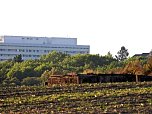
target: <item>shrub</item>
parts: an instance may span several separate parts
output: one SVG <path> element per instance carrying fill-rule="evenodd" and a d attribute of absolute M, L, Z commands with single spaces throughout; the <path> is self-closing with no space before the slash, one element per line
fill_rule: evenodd
<path fill-rule="evenodd" d="M 24 78 L 21 84 L 26 86 L 30 86 L 39 85 L 41 84 L 41 79 L 36 77 L 26 77 L 28 78 Z"/>

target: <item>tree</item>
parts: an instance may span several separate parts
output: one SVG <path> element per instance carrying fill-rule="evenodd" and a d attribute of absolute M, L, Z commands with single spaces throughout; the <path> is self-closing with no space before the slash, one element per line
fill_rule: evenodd
<path fill-rule="evenodd" d="M 10 61 L 1 61 L 0 64 L 0 83 L 2 83 L 7 77 L 7 75 L 6 75 L 14 64 L 14 62 Z"/>
<path fill-rule="evenodd" d="M 22 85 L 29 86 L 40 85 L 41 83 L 41 82 L 40 78 L 34 77 L 27 77 L 23 79 L 22 84 Z"/>
<path fill-rule="evenodd" d="M 28 76 L 35 77 L 39 76 L 41 75 L 37 75 L 37 71 L 33 70 L 37 67 L 35 66 L 38 66 L 38 62 L 37 64 L 34 60 L 25 60 L 27 61 L 19 62 L 14 63 L 14 64 L 9 70 L 7 73 L 7 77 L 12 78 L 16 77 L 18 79 L 21 81 Z"/>
<path fill-rule="evenodd" d="M 111 53 L 110 50 L 107 54 L 107 55 L 104 56 L 108 58 L 113 58 Z"/>
<path fill-rule="evenodd" d="M 41 79 L 43 83 L 47 81 L 50 76 L 52 75 L 51 71 L 47 70 L 45 71 L 44 72 L 41 76 Z"/>
<path fill-rule="evenodd" d="M 139 75 L 143 75 L 144 74 L 144 70 L 141 62 L 139 59 L 135 59 L 137 60 L 131 61 L 124 67 L 123 72 L 124 74 L 128 74 Z"/>
<path fill-rule="evenodd" d="M 23 60 L 22 59 L 22 55 L 20 54 L 16 56 L 13 58 L 14 63 L 15 62 L 22 62 Z"/>
<path fill-rule="evenodd" d="M 126 58 L 127 60 L 128 54 L 129 56 L 128 49 L 126 49 L 123 45 L 121 48 L 117 53 L 116 57 L 118 61 L 124 61 Z"/>
<path fill-rule="evenodd" d="M 145 64 L 144 65 L 144 74 L 147 75 L 152 75 L 152 57 L 151 56 L 147 59 L 147 63 Z"/>
<path fill-rule="evenodd" d="M 40 59 L 40 61 L 47 62 L 49 62 L 53 64 L 57 64 L 63 61 L 65 57 L 70 56 L 66 54 L 61 52 L 52 51 L 52 52 L 46 55 L 42 55 Z"/>

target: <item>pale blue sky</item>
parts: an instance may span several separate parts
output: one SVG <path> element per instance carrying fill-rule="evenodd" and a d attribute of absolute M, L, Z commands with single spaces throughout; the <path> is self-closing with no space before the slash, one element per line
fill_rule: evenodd
<path fill-rule="evenodd" d="M 149 52 L 152 48 L 152 0 L 0 0 L 0 35 L 12 35 L 35 36 L 45 36 L 50 37 L 54 36 L 59 37 L 78 37 L 78 44 L 83 44 L 90 45 L 91 50 L 90 50 L 92 54 L 98 54 L 105 55 L 109 50 L 114 56 L 117 52 L 121 46 L 125 46 L 129 51 L 130 55 L 137 53 Z"/>

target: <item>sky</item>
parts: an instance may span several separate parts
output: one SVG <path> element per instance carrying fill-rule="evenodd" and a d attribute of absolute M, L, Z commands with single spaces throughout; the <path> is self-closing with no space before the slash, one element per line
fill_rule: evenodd
<path fill-rule="evenodd" d="M 110 51 L 115 56 L 122 46 L 125 46 L 130 54 L 130 56 L 140 53 L 146 53 L 151 51 L 152 47 L 152 0 L 0 0 L 0 35 L 29 36 L 61 37 L 76 38 L 79 45 L 90 45 L 90 53 L 95 54 L 106 55 Z"/>

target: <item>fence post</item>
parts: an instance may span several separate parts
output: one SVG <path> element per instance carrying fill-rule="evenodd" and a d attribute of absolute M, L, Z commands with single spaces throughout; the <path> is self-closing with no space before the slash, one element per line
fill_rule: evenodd
<path fill-rule="evenodd" d="M 139 78 L 137 74 L 136 77 L 136 82 L 139 82 Z"/>

